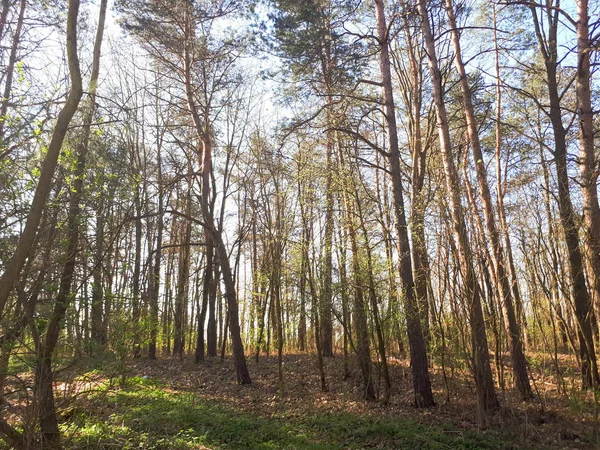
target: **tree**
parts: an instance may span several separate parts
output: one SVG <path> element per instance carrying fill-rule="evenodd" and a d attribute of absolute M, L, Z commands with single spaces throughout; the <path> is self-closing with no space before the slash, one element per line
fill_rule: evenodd
<path fill-rule="evenodd" d="M 40 174 L 37 186 L 31 204 L 25 227 L 21 233 L 17 247 L 12 257 L 6 265 L 0 280 L 0 315 L 3 313 L 6 303 L 13 288 L 18 279 L 35 240 L 43 212 L 51 187 L 62 145 L 70 123 L 77 110 L 78 105 L 83 93 L 82 82 L 77 51 L 77 20 L 80 1 L 70 0 L 67 18 L 67 50 L 71 87 L 65 104 L 61 110 L 56 122 Z"/>
<path fill-rule="evenodd" d="M 594 140 L 594 113 L 592 105 L 591 84 L 591 57 L 593 46 L 593 38 L 590 34 L 590 21 L 587 0 L 577 0 L 577 19 L 576 24 L 577 48 L 576 92 L 578 105 L 577 112 L 579 121 L 580 169 L 584 227 L 591 271 L 590 285 L 597 302 L 600 301 L 600 209 L 598 199 L 598 167 L 596 159 Z M 584 386 L 596 389 L 600 381 L 595 355 L 594 342 L 591 337 L 589 327 L 593 326 L 592 319 L 593 299 L 590 297 L 589 304 L 580 306 L 578 315 L 584 315 L 580 338 L 583 338 L 587 347 L 587 354 L 581 354 L 582 358 L 588 359 L 589 369 L 583 368 Z M 592 23 L 593 28 L 597 27 L 598 21 Z M 588 369 L 589 374 L 585 373 Z"/>
<path fill-rule="evenodd" d="M 421 320 L 414 282 L 408 231 L 404 202 L 397 130 L 388 45 L 388 25 L 386 20 L 383 0 L 375 0 L 376 13 L 377 17 L 378 41 L 380 48 L 380 66 L 384 94 L 385 116 L 388 128 L 391 175 L 393 188 L 394 203 L 400 260 L 400 278 L 402 283 L 411 358 L 411 365 L 415 398 L 415 405 L 419 407 L 429 407 L 435 405 L 429 378 L 427 353 L 421 325 Z"/>
<path fill-rule="evenodd" d="M 538 7 L 534 5 L 530 7 L 540 54 L 544 62 L 549 108 L 543 108 L 550 120 L 554 139 L 554 155 L 558 188 L 558 200 L 560 219 L 567 250 L 569 275 L 571 282 L 576 315 L 578 323 L 579 351 L 582 367 L 582 382 L 584 387 L 590 387 L 598 384 L 600 380 L 596 361 L 592 331 L 592 311 L 591 296 L 587 290 L 581 249 L 579 241 L 579 231 L 572 202 L 567 163 L 567 131 L 564 126 L 561 100 L 563 96 L 560 90 L 558 78 L 559 63 L 558 46 L 558 35 L 561 11 L 560 6 L 552 1 L 540 9 L 542 16 L 538 15 Z M 583 207 L 587 210 L 585 217 L 588 224 L 593 220 L 593 195 L 587 187 L 592 180 L 589 176 L 589 158 L 585 149 L 582 155 L 585 159 L 581 170 L 584 177 L 584 191 L 587 204 Z M 579 94 L 586 89 L 579 85 Z M 585 58 L 577 63 L 585 65 Z M 580 108 L 586 108 L 583 103 Z M 585 119 L 582 124 L 585 129 Z M 581 131 L 586 134 L 589 130 Z M 582 33 L 581 29 L 577 32 Z"/>
<path fill-rule="evenodd" d="M 51 449 L 60 447 L 60 436 L 53 394 L 53 383 L 52 360 L 64 322 L 66 312 L 72 297 L 72 284 L 79 244 L 80 230 L 81 198 L 84 180 L 84 173 L 88 151 L 92 120 L 94 115 L 97 88 L 100 65 L 101 50 L 107 6 L 107 0 L 101 1 L 97 31 L 94 45 L 92 69 L 88 90 L 90 94 L 86 111 L 84 112 L 82 134 L 77 147 L 77 157 L 67 219 L 68 227 L 68 232 L 66 256 L 61 275 L 59 289 L 52 314 L 47 326 L 44 343 L 39 351 L 39 357 L 36 369 L 36 384 L 39 390 L 38 395 L 40 408 L 39 417 L 44 445 Z M 76 27 L 77 17 L 76 12 L 74 18 L 68 17 L 75 22 L 70 25 Z M 76 35 L 73 39 L 77 45 Z"/>
<path fill-rule="evenodd" d="M 201 199 L 202 223 L 205 233 L 212 240 L 222 273 L 229 314 L 229 325 L 238 380 L 243 385 L 251 382 L 246 363 L 240 331 L 238 305 L 235 284 L 227 250 L 210 208 L 213 141 L 211 133 L 215 97 L 226 82 L 227 69 L 236 59 L 235 50 L 230 42 L 219 42 L 209 34 L 198 36 L 197 32 L 210 31 L 211 22 L 231 12 L 232 5 L 228 3 L 206 4 L 197 5 L 187 0 L 181 0 L 176 5 L 160 0 L 147 3 L 133 2 L 120 2 L 119 7 L 125 18 L 125 26 L 135 34 L 159 62 L 174 71 L 178 78 L 198 142 L 197 163 L 201 168 Z M 203 89 L 199 91 L 196 81 Z M 215 72 L 216 68 L 225 72 Z"/>
<path fill-rule="evenodd" d="M 324 1 L 300 2 L 285 0 L 273 1 L 275 9 L 271 16 L 275 31 L 272 44 L 279 56 L 291 64 L 285 71 L 299 78 L 294 90 L 301 95 L 314 95 L 323 97 L 325 104 L 319 107 L 319 111 L 308 120 L 299 117 L 298 122 L 312 122 L 323 112 L 325 116 L 325 227 L 323 239 L 323 249 L 322 288 L 320 305 L 319 305 L 323 356 L 333 356 L 332 290 L 334 210 L 333 171 L 333 157 L 335 146 L 335 138 L 334 133 L 337 98 L 356 76 L 360 63 L 355 53 L 359 45 L 349 42 L 343 31 L 344 21 L 349 20 L 356 7 L 355 2 Z"/>
<path fill-rule="evenodd" d="M 472 250 L 470 245 L 460 197 L 460 189 L 458 176 L 453 156 L 442 81 L 442 77 L 436 53 L 435 41 L 432 31 L 426 0 L 419 0 L 418 7 L 429 63 L 433 96 L 436 112 L 440 147 L 444 170 L 446 188 L 449 198 L 449 205 L 453 230 L 460 260 L 461 272 L 466 296 L 468 300 L 469 315 L 472 331 L 471 341 L 473 356 L 473 369 L 477 390 L 480 423 L 485 424 L 489 422 L 489 412 L 498 408 L 499 404 L 495 391 L 490 366 L 486 330 L 481 303 L 481 289 L 477 280 L 474 268 Z"/>
<path fill-rule="evenodd" d="M 463 61 L 455 13 L 452 0 L 446 0 L 445 5 L 451 31 L 452 41 L 455 53 L 455 65 L 459 75 L 468 136 L 475 163 L 477 177 L 487 230 L 491 241 L 493 264 L 499 289 L 510 347 L 516 383 L 523 399 L 527 400 L 533 397 L 528 376 L 527 365 L 523 351 L 522 335 L 516 315 L 513 300 L 502 242 L 496 220 L 487 178 L 487 173 L 482 152 L 477 123 L 472 98 L 471 89 Z"/>

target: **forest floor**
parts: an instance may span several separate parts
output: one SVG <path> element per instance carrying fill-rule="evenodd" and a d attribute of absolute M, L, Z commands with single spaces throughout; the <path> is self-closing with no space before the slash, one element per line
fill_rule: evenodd
<path fill-rule="evenodd" d="M 465 370 L 447 374 L 450 399 L 446 400 L 443 378 L 439 370 L 431 371 L 437 407 L 423 410 L 412 407 L 412 384 L 408 361 L 391 359 L 392 395 L 389 405 L 360 401 L 361 377 L 356 369 L 344 380 L 342 357 L 326 358 L 325 363 L 329 392 L 321 393 L 316 358 L 308 354 L 293 354 L 284 356 L 284 389 L 282 394 L 279 383 L 276 358 L 262 356 L 258 364 L 249 358 L 249 368 L 254 383 L 246 386 L 236 385 L 232 359 L 209 358 L 199 366 L 188 359 L 137 360 L 119 363 L 96 360 L 81 360 L 75 365 L 61 372 L 56 388 L 65 448 L 70 449 L 357 449 L 367 448 L 390 449 L 575 449 L 600 448 L 594 440 L 594 411 L 592 397 L 574 388 L 559 396 L 555 382 L 548 376 L 542 376 L 545 362 L 532 357 L 537 399 L 525 405 L 513 391 L 500 392 L 503 408 L 493 417 L 491 426 L 484 431 L 477 428 L 474 386 Z"/>

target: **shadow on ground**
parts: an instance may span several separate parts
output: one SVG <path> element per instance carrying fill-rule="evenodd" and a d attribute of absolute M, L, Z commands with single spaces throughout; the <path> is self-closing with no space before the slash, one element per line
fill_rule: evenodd
<path fill-rule="evenodd" d="M 379 448 L 386 449 L 496 449 L 512 448 L 488 433 L 474 433 L 441 428 L 428 427 L 408 419 L 398 418 L 380 418 L 369 415 L 359 415 L 347 412 L 325 413 L 321 412 L 297 414 L 293 411 L 283 411 L 275 416 L 244 412 L 237 408 L 234 400 L 219 401 L 205 398 L 195 393 L 170 389 L 153 379 L 133 377 L 124 388 L 105 387 L 89 398 L 62 424 L 66 439 L 66 447 L 71 449 L 277 449 L 345 449 Z"/>

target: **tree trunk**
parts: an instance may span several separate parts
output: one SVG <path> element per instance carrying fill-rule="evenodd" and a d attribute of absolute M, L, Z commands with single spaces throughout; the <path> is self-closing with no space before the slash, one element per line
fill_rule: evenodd
<path fill-rule="evenodd" d="M 148 355 L 150 359 L 157 359 L 157 342 L 159 322 L 159 305 L 160 283 L 160 274 L 162 254 L 162 243 L 164 223 L 164 207 L 162 177 L 162 160 L 161 156 L 162 144 L 162 135 L 160 135 L 157 144 L 157 174 L 158 196 L 157 236 L 156 243 L 156 248 L 154 256 L 153 271 L 151 275 L 150 310 L 150 337 L 148 349 Z"/>
<path fill-rule="evenodd" d="M 209 301 L 209 293 L 211 290 L 211 285 L 213 282 L 213 269 L 214 248 L 209 234 L 205 234 L 206 243 L 205 247 L 206 257 L 206 263 L 203 280 L 202 299 L 201 309 L 198 315 L 198 322 L 197 339 L 195 357 L 195 362 L 198 363 L 204 360 L 205 356 L 205 331 L 204 327 L 206 322 L 206 317 Z"/>
<path fill-rule="evenodd" d="M 468 299 L 469 315 L 472 331 L 473 370 L 475 378 L 479 412 L 478 417 L 481 425 L 487 425 L 489 421 L 489 412 L 498 408 L 499 403 L 495 390 L 490 366 L 488 345 L 481 303 L 480 287 L 476 278 L 464 214 L 461 201 L 459 180 L 452 153 L 449 127 L 444 99 L 442 77 L 437 58 L 435 46 L 435 40 L 431 30 L 426 0 L 419 0 L 418 6 L 425 43 L 429 61 L 434 103 L 436 111 L 440 147 L 448 196 L 453 229 L 458 251 L 464 287 Z"/>
<path fill-rule="evenodd" d="M 455 65 L 459 75 L 468 136 L 474 160 L 487 231 L 491 242 L 493 263 L 496 276 L 511 353 L 513 368 L 517 386 L 524 401 L 533 397 L 528 376 L 527 365 L 523 351 L 522 336 L 520 328 L 515 312 L 509 278 L 506 269 L 506 264 L 499 231 L 496 222 L 487 176 L 486 167 L 484 162 L 469 82 L 462 59 L 461 48 L 453 6 L 452 0 L 445 0 L 455 55 Z"/>
<path fill-rule="evenodd" d="M 557 75 L 558 63 L 557 38 L 559 18 L 559 10 L 551 8 L 550 3 L 544 12 L 548 17 L 548 35 L 546 40 L 543 35 L 535 6 L 531 7 L 537 40 L 545 64 L 550 108 L 548 113 L 550 118 L 554 137 L 554 154 L 558 187 L 558 196 L 559 214 L 567 249 L 569 276 L 571 280 L 571 287 L 575 305 L 575 313 L 578 324 L 579 350 L 581 364 L 582 386 L 587 387 L 597 386 L 600 379 L 597 368 L 592 329 L 593 310 L 589 293 L 587 289 L 575 213 L 571 200 L 567 162 L 567 133 L 562 122 L 561 99 L 559 92 Z"/>
<path fill-rule="evenodd" d="M 208 290 L 208 313 L 207 336 L 207 355 L 211 357 L 217 357 L 217 330 L 218 332 L 216 316 L 217 288 L 218 281 L 214 276 L 216 271 L 214 267 L 211 267 L 210 279 L 204 279 L 208 282 L 206 286 Z"/>
<path fill-rule="evenodd" d="M 90 104 L 84 116 L 84 123 L 82 136 L 77 149 L 77 163 L 75 168 L 67 221 L 68 225 L 68 238 L 66 257 L 62 272 L 59 290 L 51 317 L 47 326 L 45 341 L 41 347 L 38 362 L 36 368 L 36 385 L 38 389 L 39 415 L 43 443 L 46 448 L 58 450 L 61 446 L 53 393 L 53 381 L 52 360 L 64 322 L 67 309 L 72 299 L 71 289 L 79 243 L 79 225 L 81 210 L 80 203 L 84 179 L 84 173 L 88 148 L 91 124 L 95 107 L 95 96 L 99 70 L 101 47 L 106 12 L 107 0 L 101 2 L 99 21 L 94 48 L 93 66 L 90 82 Z M 79 2 L 71 0 L 69 4 L 67 33 L 69 57 L 76 55 L 77 47 L 76 29 L 79 6 Z M 77 72 L 76 76 L 77 80 L 72 79 L 73 87 L 76 82 L 81 93 L 81 81 L 78 63 L 69 65 Z M 81 94 L 79 94 L 75 108 L 77 107 Z"/>
<path fill-rule="evenodd" d="M 394 210 L 396 218 L 396 230 L 398 238 L 399 264 L 400 277 L 404 293 L 404 303 L 411 358 L 411 366 L 415 399 L 415 405 L 419 407 L 429 407 L 435 404 L 432 393 L 428 370 L 428 362 L 425 341 L 423 335 L 419 307 L 415 293 L 415 288 L 412 269 L 411 254 L 403 195 L 402 179 L 393 93 L 388 44 L 387 26 L 383 0 L 375 0 L 380 51 L 380 67 L 384 92 L 385 114 L 388 130 L 391 175 L 394 199 Z"/>
<path fill-rule="evenodd" d="M 580 158 L 581 187 L 583 204 L 583 219 L 589 258 L 589 264 L 592 273 L 591 280 L 593 291 L 596 301 L 600 301 L 600 209 L 598 201 L 598 174 L 596 162 L 594 138 L 594 113 L 592 108 L 591 91 L 590 59 L 593 48 L 589 33 L 588 0 L 577 0 L 577 40 L 578 58 L 576 82 L 576 89 L 578 105 Z M 593 309 L 589 303 L 581 306 L 579 315 L 583 315 L 584 321 L 582 328 L 583 338 L 587 347 L 587 356 L 590 374 L 582 374 L 584 378 L 584 386 L 596 389 L 600 383 L 591 328 Z"/>
<path fill-rule="evenodd" d="M 323 283 L 321 293 L 320 312 L 319 316 L 322 344 L 320 348 L 324 357 L 333 357 L 333 326 L 332 319 L 333 301 L 332 282 L 333 260 L 332 256 L 333 242 L 334 217 L 333 168 L 334 135 L 331 129 L 333 118 L 333 102 L 331 73 L 333 68 L 331 49 L 331 41 L 326 41 L 324 45 L 324 53 L 321 57 L 321 62 L 327 103 L 326 114 L 326 120 L 328 127 L 326 134 L 325 189 L 325 219 L 324 240 Z"/>
<path fill-rule="evenodd" d="M 190 260 L 191 220 L 185 217 L 181 225 L 182 229 L 180 243 L 179 261 L 177 287 L 177 291 L 175 300 L 174 329 L 173 354 L 183 358 L 185 342 L 185 323 L 186 325 L 185 315 L 187 310 L 189 286 Z M 189 188 L 186 198 L 186 216 L 190 218 L 191 206 L 191 188 Z"/>
<path fill-rule="evenodd" d="M 142 238 L 142 210 L 141 187 L 138 183 L 136 187 L 135 199 L 134 199 L 136 215 L 135 222 L 135 234 L 134 259 L 132 281 L 132 317 L 133 347 L 133 355 L 136 359 L 141 356 L 141 350 L 139 338 L 140 331 L 139 326 L 141 318 L 141 300 L 140 296 L 141 274 Z M 136 150 L 136 159 L 139 159 L 139 143 L 136 142 L 135 146 Z M 136 169 L 141 170 L 141 166 Z"/>
<path fill-rule="evenodd" d="M 79 7 L 79 0 L 69 0 L 69 8 L 67 14 L 67 53 L 71 87 L 66 101 L 58 116 L 47 151 L 46 156 L 42 164 L 39 180 L 32 200 L 30 209 L 25 226 L 13 255 L 7 263 L 4 272 L 0 278 L 0 317 L 3 313 L 5 305 L 14 286 L 20 275 L 26 260 L 32 248 L 51 187 L 62 145 L 70 123 L 76 111 L 83 93 L 82 82 L 77 51 L 77 34 L 76 25 Z"/>
<path fill-rule="evenodd" d="M 4 131 L 12 89 L 15 67 L 17 60 L 17 54 L 19 46 L 24 18 L 25 9 L 27 4 L 27 0 L 20 0 L 19 13 L 17 21 L 17 25 L 15 30 L 7 67 L 5 74 L 6 78 L 2 100 L 0 107 L 0 131 L 0 161 L 10 150 L 4 148 L 6 144 L 4 141 Z M 3 23 L 6 21 L 6 15 L 8 8 L 7 1 L 2 11 Z"/>
<path fill-rule="evenodd" d="M 354 290 L 352 309 L 353 327 L 356 334 L 355 349 L 363 378 L 363 399 L 370 401 L 376 400 L 372 377 L 372 364 L 370 352 L 369 335 L 367 315 L 367 310 L 364 297 L 364 283 L 360 265 L 361 257 L 358 246 L 356 233 L 355 216 L 349 196 L 347 184 L 352 181 L 346 181 L 342 188 L 345 211 L 345 226 L 347 230 L 351 253 L 352 283 Z M 343 154 L 340 147 L 338 147 L 338 152 L 340 160 L 340 172 L 347 177 Z"/>
<path fill-rule="evenodd" d="M 104 291 L 103 263 L 104 257 L 104 231 L 105 227 L 104 206 L 104 199 L 101 198 L 96 212 L 96 234 L 94 260 L 94 265 L 92 271 L 92 276 L 93 280 L 92 289 L 91 316 L 91 339 L 94 347 L 103 347 L 106 343 L 106 335 L 104 325 L 103 311 Z"/>

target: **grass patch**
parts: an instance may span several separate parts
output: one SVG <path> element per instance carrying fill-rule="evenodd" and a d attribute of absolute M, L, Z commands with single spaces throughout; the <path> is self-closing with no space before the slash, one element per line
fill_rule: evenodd
<path fill-rule="evenodd" d="M 302 449 L 308 450 L 377 448 L 414 449 L 501 449 L 510 447 L 492 434 L 460 432 L 452 429 L 430 428 L 409 419 L 401 418 L 379 418 L 368 415 L 361 416 L 349 413 L 333 413 L 287 416 L 285 412 L 273 418 L 238 410 L 233 405 L 206 399 L 194 393 L 167 390 L 158 380 L 135 377 L 128 380 L 127 386 L 122 389 L 108 389 L 94 395 L 88 408 L 62 424 L 67 449 L 107 449 L 111 448 L 134 449 Z"/>

